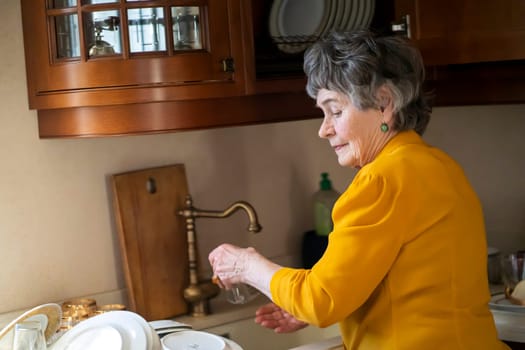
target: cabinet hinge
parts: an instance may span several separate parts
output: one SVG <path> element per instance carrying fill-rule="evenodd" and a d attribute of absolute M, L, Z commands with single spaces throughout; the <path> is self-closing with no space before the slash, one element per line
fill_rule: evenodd
<path fill-rule="evenodd" d="M 410 17 L 407 13 L 407 15 L 403 16 L 400 21 L 394 22 L 392 23 L 391 28 L 392 32 L 394 33 L 406 35 L 409 39 L 411 38 Z"/>
<path fill-rule="evenodd" d="M 222 64 L 223 70 L 224 72 L 228 72 L 233 73 L 235 70 L 234 63 L 234 59 L 232 58 L 226 58 L 222 60 Z"/>

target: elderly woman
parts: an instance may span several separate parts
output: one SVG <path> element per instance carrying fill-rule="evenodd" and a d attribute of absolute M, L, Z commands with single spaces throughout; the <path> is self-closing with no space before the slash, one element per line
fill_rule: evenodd
<path fill-rule="evenodd" d="M 338 322 L 346 349 L 506 349 L 505 345 L 498 340 L 494 322 L 488 306 L 489 294 L 486 265 L 487 253 L 483 214 L 480 202 L 460 166 L 444 152 L 427 144 L 421 137 L 428 124 L 431 110 L 422 89 L 424 67 L 419 52 L 401 37 L 378 37 L 367 31 L 333 33 L 312 46 L 305 54 L 304 69 L 308 79 L 307 91 L 325 115 L 318 134 L 330 143 L 341 165 L 359 169 L 351 184 L 335 203 L 332 215 L 334 224 L 324 256 L 309 270 L 282 267 L 268 260 L 251 248 L 245 249 L 226 244 L 219 246 L 208 255 L 214 271 L 227 289 L 237 282 L 252 284 L 275 303 L 262 307 L 256 314 L 256 322 L 277 332 L 293 331 L 310 324 L 324 327 Z"/>

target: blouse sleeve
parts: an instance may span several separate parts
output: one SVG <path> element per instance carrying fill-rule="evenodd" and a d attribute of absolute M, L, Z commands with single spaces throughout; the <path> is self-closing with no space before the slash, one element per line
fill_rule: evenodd
<path fill-rule="evenodd" d="M 322 327 L 341 321 L 363 304 L 386 275 L 401 247 L 407 224 L 407 213 L 403 211 L 404 203 L 409 200 L 395 179 L 389 183 L 384 178 L 367 174 L 358 174 L 351 185 L 335 204 L 333 212 L 334 230 L 329 236 L 329 243 L 323 256 L 311 270 L 284 268 L 277 271 L 271 280 L 270 287 L 273 301 L 282 308 L 301 320 Z"/>

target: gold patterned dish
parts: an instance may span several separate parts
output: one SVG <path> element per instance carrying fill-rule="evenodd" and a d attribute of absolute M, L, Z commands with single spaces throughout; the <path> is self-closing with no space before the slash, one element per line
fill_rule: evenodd
<path fill-rule="evenodd" d="M 5 326 L 0 332 L 0 349 L 11 349 L 12 345 L 13 332 L 14 326 L 18 323 L 26 321 L 37 321 L 41 323 L 44 334 L 47 341 L 56 333 L 59 327 L 62 313 L 60 305 L 52 303 L 48 304 L 43 304 L 25 312 Z"/>

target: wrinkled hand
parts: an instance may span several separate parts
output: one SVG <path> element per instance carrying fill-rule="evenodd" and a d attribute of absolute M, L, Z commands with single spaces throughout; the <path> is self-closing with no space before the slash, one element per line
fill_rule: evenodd
<path fill-rule="evenodd" d="M 209 254 L 208 258 L 213 270 L 214 275 L 218 277 L 222 286 L 229 290 L 233 284 L 237 283 L 244 282 L 245 273 L 247 273 L 251 261 L 254 254 L 257 254 L 253 248 L 242 248 L 229 244 L 222 244 L 216 248 Z"/>
<path fill-rule="evenodd" d="M 304 322 L 297 319 L 273 303 L 269 303 L 260 307 L 256 312 L 255 322 L 266 328 L 273 329 L 277 333 L 291 333 L 306 327 L 308 324 Z"/>
<path fill-rule="evenodd" d="M 244 283 L 252 286 L 271 299 L 270 284 L 273 275 L 282 267 L 266 258 L 260 254 L 253 248 L 242 248 L 234 246 L 230 244 L 221 244 L 210 253 L 208 257 L 210 263 L 213 269 L 214 276 L 218 277 L 217 283 L 222 288 L 229 289 L 235 284 L 240 283 Z"/>

